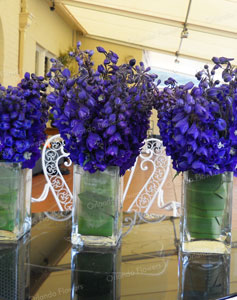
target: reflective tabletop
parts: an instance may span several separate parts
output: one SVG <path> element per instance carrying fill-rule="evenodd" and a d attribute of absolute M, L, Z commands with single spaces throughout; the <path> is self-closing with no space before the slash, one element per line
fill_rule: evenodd
<path fill-rule="evenodd" d="M 180 299 L 216 299 L 237 291 L 237 231 L 233 230 L 233 239 L 231 255 L 178 255 L 179 231 L 179 218 L 169 217 L 160 222 L 156 222 L 156 216 L 146 216 L 146 221 L 138 217 L 132 228 L 129 226 L 135 215 L 124 214 L 124 234 L 119 245 L 113 249 L 83 248 L 72 247 L 70 239 L 71 227 L 71 221 L 56 222 L 49 219 L 43 213 L 33 214 L 32 231 L 16 243 L 0 243 L 0 300 L 19 300 L 30 299 L 35 300 L 56 299 L 105 300 L 109 299 L 134 300 L 146 300 L 161 299 L 165 300 Z"/>

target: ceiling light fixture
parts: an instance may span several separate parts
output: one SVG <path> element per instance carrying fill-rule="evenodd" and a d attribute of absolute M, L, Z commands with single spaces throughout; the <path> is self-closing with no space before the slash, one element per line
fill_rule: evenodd
<path fill-rule="evenodd" d="M 185 19 L 183 26 L 183 29 L 180 36 L 180 41 L 178 49 L 175 53 L 175 63 L 179 63 L 180 62 L 178 58 L 180 53 L 181 48 L 183 40 L 183 39 L 188 38 L 189 34 L 187 24 L 190 11 L 192 0 L 189 0 L 189 3 Z"/>
<path fill-rule="evenodd" d="M 184 28 L 182 32 L 181 33 L 181 38 L 188 38 L 189 33 L 187 28 Z"/>
<path fill-rule="evenodd" d="M 181 63 L 180 62 L 179 57 L 179 53 L 177 50 L 175 53 L 175 57 L 176 57 L 174 62 L 177 64 Z"/>

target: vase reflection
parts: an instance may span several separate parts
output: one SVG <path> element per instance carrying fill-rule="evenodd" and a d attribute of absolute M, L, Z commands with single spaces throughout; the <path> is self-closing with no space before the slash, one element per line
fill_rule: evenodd
<path fill-rule="evenodd" d="M 30 234 L 26 234 L 26 235 L 15 243 L 0 243 L 0 299 L 14 300 L 17 299 L 29 299 L 30 293 Z"/>
<path fill-rule="evenodd" d="M 120 246 L 115 248 L 105 249 L 88 249 L 72 248 L 72 256 L 71 265 L 72 273 L 71 300 L 87 300 L 91 299 L 104 300 L 113 300 L 120 299 L 120 288 L 121 250 Z"/>
<path fill-rule="evenodd" d="M 214 299 L 225 296 L 229 294 L 230 265 L 230 254 L 224 254 L 206 255 L 194 254 L 180 253 L 179 258 L 179 285 L 178 300 L 194 300 L 201 299 L 205 300 Z"/>

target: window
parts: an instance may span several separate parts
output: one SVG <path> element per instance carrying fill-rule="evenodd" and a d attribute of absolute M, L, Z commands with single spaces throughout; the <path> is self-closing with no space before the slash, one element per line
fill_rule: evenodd
<path fill-rule="evenodd" d="M 38 77 L 40 74 L 41 76 L 45 76 L 48 72 L 51 66 L 50 58 L 55 58 L 56 56 L 51 53 L 44 48 L 40 46 L 37 43 L 36 47 L 35 60 L 35 73 Z"/>

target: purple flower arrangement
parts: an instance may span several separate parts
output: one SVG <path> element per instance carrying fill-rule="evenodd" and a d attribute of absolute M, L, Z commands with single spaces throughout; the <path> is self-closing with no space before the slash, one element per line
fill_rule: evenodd
<path fill-rule="evenodd" d="M 237 166 L 237 69 L 231 65 L 231 59 L 223 57 L 213 57 L 214 66 L 211 70 L 208 65 L 205 65 L 203 70 L 197 73 L 196 76 L 200 83 L 196 87 L 191 81 L 184 85 L 178 85 L 174 79 L 170 78 L 165 82 L 166 86 L 156 99 L 155 106 L 158 112 L 158 124 L 163 141 L 166 148 L 167 155 L 171 156 L 173 160 L 173 167 L 179 172 L 190 170 L 194 173 L 198 173 L 212 175 L 220 174 L 226 171 L 233 171 L 237 176 L 236 164 Z M 221 82 L 215 79 L 217 72 L 221 72 L 222 78 Z"/>
<path fill-rule="evenodd" d="M 54 124 L 58 129 L 65 142 L 65 149 L 68 151 L 73 162 L 82 166 L 84 170 L 94 173 L 98 170 L 103 171 L 109 166 L 118 166 L 120 169 L 120 176 L 124 174 L 126 170 L 132 167 L 139 153 L 147 134 L 149 127 L 149 121 L 154 100 L 158 93 L 156 81 L 157 75 L 149 74 L 150 68 L 145 68 L 143 62 L 137 65 L 134 58 L 127 64 L 118 65 L 118 58 L 117 54 L 111 51 L 107 52 L 103 47 L 97 47 L 97 51 L 104 56 L 103 61 L 95 71 L 93 60 L 92 62 L 93 51 L 89 50 L 82 51 L 78 42 L 77 48 L 74 52 L 70 52 L 70 56 L 78 63 L 78 74 L 72 76 L 69 70 L 62 65 L 59 61 L 52 59 L 53 65 L 48 75 L 50 78 L 49 84 L 55 89 L 47 97 L 48 101 L 52 107 L 51 111 L 54 117 Z"/>
<path fill-rule="evenodd" d="M 46 138 L 45 131 L 46 124 L 48 117 L 48 107 L 45 94 L 47 86 L 43 77 L 32 74 L 26 73 L 24 77 L 18 85 L 17 87 L 8 86 L 7 89 L 0 84 L 0 160 L 8 162 L 22 163 L 22 168 L 33 168 L 40 155 L 40 147 Z"/>

